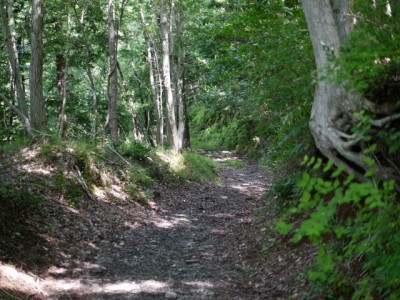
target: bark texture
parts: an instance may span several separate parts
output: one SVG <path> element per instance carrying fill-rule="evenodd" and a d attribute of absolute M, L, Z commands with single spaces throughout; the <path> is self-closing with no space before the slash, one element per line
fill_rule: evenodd
<path fill-rule="evenodd" d="M 182 25 L 181 14 L 179 8 L 177 8 L 175 17 L 176 23 L 176 33 L 178 46 L 177 52 L 176 75 L 176 83 L 177 93 L 176 91 L 178 106 L 178 112 L 179 120 L 178 131 L 180 146 L 180 148 L 185 149 L 190 147 L 190 142 L 189 127 L 187 115 L 187 106 L 185 98 L 184 82 L 185 66 L 185 50 L 184 45 Z"/>
<path fill-rule="evenodd" d="M 79 28 L 83 36 L 83 41 L 85 49 L 85 63 L 86 73 L 88 77 L 90 83 L 90 87 L 92 94 L 92 103 L 93 125 L 93 137 L 95 144 L 97 139 L 98 131 L 98 121 L 97 98 L 97 93 L 93 74 L 91 66 L 91 52 L 88 40 L 88 33 L 87 33 L 84 20 L 85 20 L 85 14 L 88 8 L 83 9 L 80 17 L 74 5 L 74 14 L 79 26 Z"/>
<path fill-rule="evenodd" d="M 118 132 L 117 109 L 117 91 L 118 87 L 117 74 L 117 45 L 116 41 L 115 18 L 115 13 L 114 0 L 108 0 L 108 20 L 109 42 L 109 68 L 110 66 L 108 89 L 108 100 L 109 98 L 108 113 L 109 125 L 111 137 L 111 141 L 114 143 L 118 142 Z"/>
<path fill-rule="evenodd" d="M 15 88 L 17 96 L 19 110 L 25 117 L 21 119 L 27 131 L 26 125 L 24 121 L 28 116 L 28 109 L 26 101 L 24 85 L 19 63 L 14 31 L 14 19 L 12 15 L 12 1 L 0 0 L 0 16 L 5 49 L 10 66 L 11 75 Z"/>
<path fill-rule="evenodd" d="M 157 59 L 157 55 L 153 55 L 155 52 L 154 42 L 152 40 L 147 26 L 143 9 L 143 5 L 139 4 L 139 15 L 140 21 L 142 26 L 147 49 L 147 63 L 149 71 L 149 78 L 153 103 L 155 120 L 156 120 L 156 139 L 157 145 L 163 146 L 163 112 L 162 99 L 159 94 L 159 92 L 156 81 L 155 59 Z"/>
<path fill-rule="evenodd" d="M 176 112 L 176 98 L 174 97 L 174 93 L 172 89 L 171 76 L 170 51 L 170 30 L 169 28 L 170 24 L 168 14 L 167 6 L 164 0 L 161 0 L 160 25 L 162 41 L 162 49 L 163 73 L 164 85 L 166 96 L 168 128 L 170 133 L 170 140 L 173 151 L 178 152 L 181 150 L 179 141 L 177 125 Z"/>
<path fill-rule="evenodd" d="M 352 23 L 349 17 L 349 0 L 302 0 L 303 7 L 314 51 L 316 64 L 321 80 L 317 82 L 311 114 L 310 128 L 317 147 L 326 157 L 334 161 L 336 165 L 343 165 L 347 173 L 353 173 L 362 178 L 365 171 L 369 169 L 370 165 L 366 163 L 362 142 L 352 133 L 351 128 L 360 120 L 353 114 L 368 106 L 373 108 L 373 105 L 359 93 L 346 91 L 343 84 L 336 84 L 324 79 L 329 65 L 329 57 L 338 55 L 340 46 L 346 39 L 351 30 Z M 377 175 L 384 178 L 394 178 L 393 172 L 378 162 L 377 167 Z M 398 117 L 395 115 L 383 120 L 372 120 L 371 125 L 379 127 L 382 122 L 389 122 Z M 379 110 L 375 105 L 375 111 Z"/>
<path fill-rule="evenodd" d="M 43 95 L 43 60 L 44 56 L 43 49 L 43 29 L 44 25 L 43 21 L 44 17 L 44 0 L 32 0 L 32 6 L 31 51 L 30 74 L 30 100 L 31 104 L 30 109 L 31 122 L 34 130 L 42 133 L 47 131 L 47 119 Z"/>

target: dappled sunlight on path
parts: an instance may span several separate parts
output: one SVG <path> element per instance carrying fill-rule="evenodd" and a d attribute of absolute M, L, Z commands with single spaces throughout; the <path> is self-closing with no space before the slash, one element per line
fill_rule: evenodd
<path fill-rule="evenodd" d="M 0 289 L 11 290 L 5 279 L 10 278 L 15 282 L 24 281 L 31 286 L 29 294 L 33 293 L 41 299 L 164 299 L 167 295 L 173 299 L 258 299 L 251 289 L 246 288 L 242 281 L 242 277 L 246 268 L 243 257 L 252 245 L 247 245 L 246 235 L 252 228 L 255 214 L 262 205 L 261 198 L 270 183 L 266 172 L 256 164 L 248 164 L 240 168 L 229 167 L 224 161 L 233 154 L 226 152 L 217 154 L 216 160 L 220 161 L 222 166 L 218 171 L 221 181 L 217 183 L 192 184 L 185 187 L 159 186 L 156 192 L 159 196 L 150 204 L 151 210 L 144 214 L 137 216 L 127 207 L 118 209 L 118 214 L 104 214 L 105 218 L 101 222 L 109 222 L 114 228 L 113 235 L 94 233 L 90 241 L 81 241 L 75 245 L 70 245 L 71 250 L 65 255 L 63 260 L 49 267 L 43 276 L 39 277 L 16 270 L 10 271 L 11 266 L 2 265 L 0 269 Z"/>

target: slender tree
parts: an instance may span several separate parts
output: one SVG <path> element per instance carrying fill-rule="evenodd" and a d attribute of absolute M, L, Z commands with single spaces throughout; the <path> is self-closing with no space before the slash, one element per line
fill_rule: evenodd
<path fill-rule="evenodd" d="M 170 134 L 170 140 L 172 148 L 174 152 L 178 152 L 181 150 L 179 141 L 177 125 L 176 114 L 176 98 L 174 97 L 174 93 L 172 89 L 171 76 L 170 51 L 170 28 L 169 30 L 170 23 L 168 11 L 168 7 L 169 1 L 161 0 L 160 17 L 160 27 L 162 42 L 162 47 L 163 77 L 164 85 L 166 96 L 168 129 Z"/>
<path fill-rule="evenodd" d="M 83 8 L 80 17 L 76 7 L 76 2 L 73 7 L 74 9 L 74 13 L 76 20 L 78 23 L 80 32 L 83 36 L 83 42 L 85 49 L 85 67 L 87 76 L 89 80 L 92 97 L 92 104 L 93 124 L 92 135 L 93 133 L 93 138 L 95 142 L 98 134 L 98 99 L 97 92 L 95 84 L 94 77 L 91 65 L 91 51 L 90 46 L 88 40 L 89 36 L 85 24 L 85 15 L 89 7 L 89 3 Z"/>
<path fill-rule="evenodd" d="M 22 120 L 26 130 L 31 132 L 31 130 L 24 121 L 28 116 L 28 109 L 26 101 L 24 84 L 19 62 L 18 55 L 15 38 L 14 28 L 15 24 L 14 19 L 12 13 L 12 1 L 0 0 L 0 13 L 1 23 L 5 47 L 8 60 L 9 61 L 12 80 L 14 84 L 17 96 L 18 104 L 19 109 L 21 114 L 25 116 Z"/>
<path fill-rule="evenodd" d="M 155 63 L 158 58 L 153 54 L 157 50 L 153 47 L 154 43 L 150 35 L 148 27 L 146 23 L 143 7 L 141 3 L 139 3 L 139 16 L 142 27 L 146 45 L 147 61 L 149 72 L 149 78 L 152 98 L 153 100 L 154 113 L 156 122 L 156 140 L 158 145 L 163 145 L 163 111 L 162 98 L 159 94 L 159 90 L 157 87 L 157 83 Z"/>
<path fill-rule="evenodd" d="M 66 112 L 67 100 L 68 100 L 67 95 L 68 74 L 69 60 L 69 44 L 67 43 L 66 55 L 59 53 L 57 57 L 60 59 L 60 63 L 61 65 L 58 70 L 59 75 L 58 82 L 59 82 L 58 86 L 60 95 L 62 100 L 60 109 L 59 118 L 59 137 L 64 140 L 67 136 L 67 131 L 68 125 Z M 70 11 L 67 5 L 67 27 L 66 38 L 67 42 L 70 39 L 71 19 Z"/>
<path fill-rule="evenodd" d="M 30 75 L 30 104 L 31 102 L 30 111 L 31 121 L 33 129 L 38 132 L 47 132 L 47 119 L 43 94 L 43 63 L 44 55 L 43 48 L 44 6 L 44 0 L 32 0 L 31 41 L 31 52 Z"/>
<path fill-rule="evenodd" d="M 115 143 L 118 141 L 117 101 L 118 82 L 117 79 L 117 39 L 115 27 L 115 5 L 114 0 L 108 0 L 108 23 L 109 45 L 109 64 L 108 87 L 108 97 L 109 101 L 108 108 L 108 118 L 110 130 L 111 138 L 112 142 Z"/>

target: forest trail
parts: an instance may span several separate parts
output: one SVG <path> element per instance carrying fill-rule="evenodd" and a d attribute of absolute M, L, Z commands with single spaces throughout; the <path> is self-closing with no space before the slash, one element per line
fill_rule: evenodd
<path fill-rule="evenodd" d="M 249 267 L 246 262 L 253 251 L 260 252 L 248 238 L 256 239 L 261 233 L 253 221 L 263 204 L 262 197 L 268 187 L 270 180 L 265 169 L 254 163 L 247 163 L 241 168 L 228 166 L 224 161 L 235 159 L 230 152 L 207 153 L 222 164 L 218 171 L 220 182 L 216 183 L 187 184 L 186 186 L 156 186 L 155 201 L 150 203 L 151 209 L 143 210 L 139 213 L 129 206 L 114 208 L 101 205 L 87 209 L 87 214 L 79 219 L 65 216 L 65 224 L 58 229 L 59 238 L 64 238 L 67 244 L 54 250 L 63 255 L 55 262 L 48 262 L 48 269 L 36 278 L 15 279 L 15 284 L 28 285 L 30 280 L 36 281 L 29 291 L 37 299 L 267 299 L 267 295 L 258 294 L 248 281 Z"/>

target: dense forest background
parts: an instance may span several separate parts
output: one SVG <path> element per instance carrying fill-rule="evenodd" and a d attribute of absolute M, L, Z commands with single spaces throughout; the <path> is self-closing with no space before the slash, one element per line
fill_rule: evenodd
<path fill-rule="evenodd" d="M 274 174 L 274 183 L 267 196 L 274 201 L 273 209 L 278 222 L 273 227 L 298 242 L 306 237 L 318 250 L 315 266 L 308 274 L 314 293 L 337 299 L 337 295 L 359 299 L 397 299 L 400 295 L 400 226 L 398 197 L 400 173 L 400 63 L 400 5 L 398 1 L 328 0 L 212 0 L 197 1 L 175 0 L 134 1 L 126 0 L 32 0 L 0 0 L 1 32 L 2 49 L 0 53 L 0 130 L 1 152 L 35 142 L 68 143 L 78 142 L 97 147 L 112 147 L 127 156 L 136 151 L 141 158 L 152 149 L 168 149 L 177 154 L 187 150 L 233 150 L 251 160 L 258 160 Z"/>

